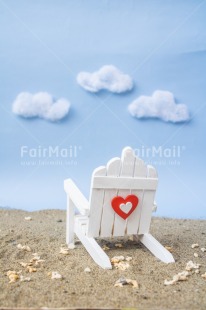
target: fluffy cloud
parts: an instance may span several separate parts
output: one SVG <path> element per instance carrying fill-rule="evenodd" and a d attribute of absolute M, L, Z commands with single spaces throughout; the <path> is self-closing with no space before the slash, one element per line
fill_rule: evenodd
<path fill-rule="evenodd" d="M 86 90 L 92 92 L 97 92 L 104 89 L 114 93 L 120 93 L 128 91 L 132 89 L 133 87 L 133 83 L 132 78 L 128 75 L 124 74 L 118 69 L 115 66 L 111 65 L 106 65 L 102 67 L 97 71 L 92 73 L 86 72 L 80 72 L 77 76 L 77 80 L 78 84 Z"/>
<path fill-rule="evenodd" d="M 61 98 L 55 101 L 49 93 L 45 92 L 41 92 L 33 94 L 26 92 L 21 92 L 16 98 L 13 104 L 12 109 L 13 113 L 26 118 L 37 117 L 43 118 L 52 121 L 56 121 L 60 120 L 65 117 L 68 113 L 70 108 L 70 104 L 68 100 Z"/>
<path fill-rule="evenodd" d="M 187 106 L 184 104 L 176 104 L 174 97 L 172 93 L 168 91 L 164 91 L 156 90 L 152 96 L 141 96 L 134 101 L 129 105 L 128 109 L 131 115 L 138 118 L 158 118 L 166 122 L 181 122 L 188 121 L 190 117 L 189 116 L 189 112 Z"/>

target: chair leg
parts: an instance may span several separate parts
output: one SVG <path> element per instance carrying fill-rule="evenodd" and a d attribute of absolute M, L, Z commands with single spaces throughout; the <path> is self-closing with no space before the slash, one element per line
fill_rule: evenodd
<path fill-rule="evenodd" d="M 75 232 L 77 236 L 84 246 L 90 255 L 97 264 L 104 269 L 112 269 L 111 263 L 109 258 L 106 254 L 98 244 L 95 240 L 94 238 L 88 237 L 82 232 L 80 227 L 76 227 Z"/>
<path fill-rule="evenodd" d="M 151 234 L 147 233 L 139 236 L 139 240 L 152 252 L 154 256 L 155 256 L 159 259 L 165 263 L 171 263 L 175 262 L 175 261 L 171 253 L 156 240 Z"/>

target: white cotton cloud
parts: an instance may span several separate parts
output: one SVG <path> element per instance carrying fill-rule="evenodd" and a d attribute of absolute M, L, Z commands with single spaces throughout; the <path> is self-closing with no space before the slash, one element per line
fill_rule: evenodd
<path fill-rule="evenodd" d="M 188 109 L 185 104 L 176 104 L 173 94 L 168 91 L 164 91 L 158 90 L 154 92 L 152 96 L 141 96 L 132 102 L 128 107 L 128 109 L 131 115 L 138 118 L 158 118 L 166 122 L 181 122 L 188 121 L 190 118 Z"/>
<path fill-rule="evenodd" d="M 91 92 L 95 92 L 95 93 L 101 90 L 107 90 L 114 93 L 120 93 L 128 91 L 132 89 L 133 87 L 133 83 L 132 78 L 128 75 L 123 73 L 113 65 L 106 65 L 102 67 L 97 71 L 92 73 L 86 72 L 80 72 L 77 76 L 77 80 L 78 84 L 86 90 Z"/>
<path fill-rule="evenodd" d="M 60 120 L 65 117 L 68 113 L 70 108 L 70 104 L 68 100 L 61 98 L 55 101 L 49 93 L 45 92 L 41 92 L 33 94 L 27 92 L 23 92 L 18 95 L 13 103 L 12 109 L 13 113 L 26 118 L 37 117 L 43 118 L 52 121 L 56 121 Z"/>

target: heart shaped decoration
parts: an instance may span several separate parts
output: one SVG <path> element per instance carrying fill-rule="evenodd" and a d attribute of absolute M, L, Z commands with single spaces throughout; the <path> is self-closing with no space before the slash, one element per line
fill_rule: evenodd
<path fill-rule="evenodd" d="M 120 209 L 125 213 L 128 214 L 132 207 L 132 203 L 130 202 L 126 202 L 126 205 L 125 203 L 121 203 L 120 205 Z"/>
<path fill-rule="evenodd" d="M 111 202 L 112 207 L 115 212 L 121 217 L 125 220 L 129 217 L 136 208 L 138 204 L 139 200 L 137 196 L 133 195 L 129 195 L 124 199 L 123 197 L 119 196 L 114 197 Z"/>

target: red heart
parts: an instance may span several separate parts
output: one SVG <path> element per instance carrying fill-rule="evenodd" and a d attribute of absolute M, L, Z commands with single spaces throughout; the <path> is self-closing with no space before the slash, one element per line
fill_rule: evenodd
<path fill-rule="evenodd" d="M 123 197 L 119 196 L 114 197 L 111 202 L 112 207 L 115 212 L 121 217 L 125 220 L 127 219 L 136 208 L 138 204 L 139 200 L 137 196 L 133 195 L 129 195 L 124 199 Z"/>

